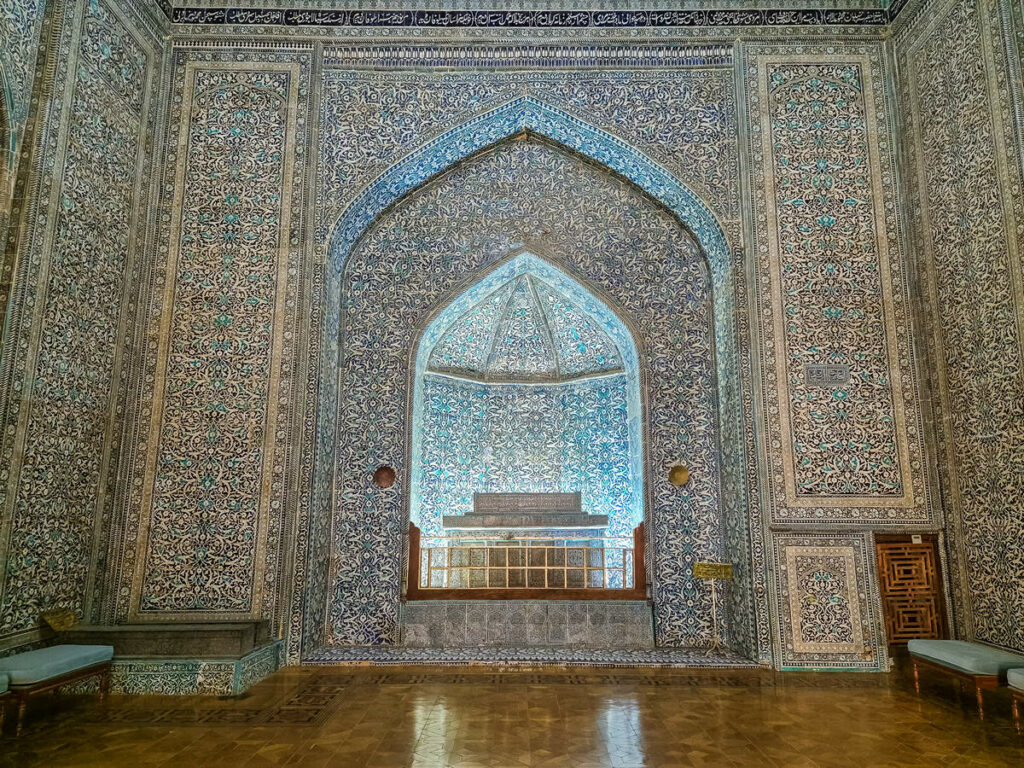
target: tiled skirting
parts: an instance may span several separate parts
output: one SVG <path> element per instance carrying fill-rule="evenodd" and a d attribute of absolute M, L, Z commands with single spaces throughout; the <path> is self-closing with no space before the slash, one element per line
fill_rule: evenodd
<path fill-rule="evenodd" d="M 431 600 L 405 603 L 402 607 L 402 645 L 411 648 L 445 648 L 484 647 L 501 648 L 543 647 L 652 649 L 654 645 L 651 605 L 643 601 L 549 601 L 487 600 L 465 601 Z"/>
<path fill-rule="evenodd" d="M 302 660 L 305 665 L 414 665 L 423 664 L 447 666 L 484 665 L 511 666 L 555 665 L 562 666 L 731 668 L 736 667 L 756 667 L 756 663 L 726 650 L 715 651 L 699 648 L 611 649 L 556 647 L 509 648 L 503 647 L 431 648 L 414 648 L 387 646 L 328 646 L 314 651 Z"/>

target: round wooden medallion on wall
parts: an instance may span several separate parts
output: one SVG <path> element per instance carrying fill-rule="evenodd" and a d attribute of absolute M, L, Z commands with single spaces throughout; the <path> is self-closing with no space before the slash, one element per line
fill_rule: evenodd
<path fill-rule="evenodd" d="M 394 469 L 390 466 L 386 465 L 382 465 L 377 468 L 373 475 L 373 482 L 378 488 L 385 489 L 390 488 L 394 483 L 396 479 L 396 474 Z"/>
<path fill-rule="evenodd" d="M 673 466 L 669 471 L 668 478 L 671 484 L 678 488 L 685 486 L 690 481 L 690 474 L 689 469 L 682 464 Z"/>

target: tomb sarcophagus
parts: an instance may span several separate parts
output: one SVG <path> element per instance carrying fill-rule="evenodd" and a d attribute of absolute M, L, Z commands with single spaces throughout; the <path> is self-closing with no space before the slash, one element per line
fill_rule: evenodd
<path fill-rule="evenodd" d="M 581 510 L 581 493 L 474 493 L 474 509 L 469 515 L 443 516 L 443 527 L 448 530 L 593 529 L 607 527 L 608 516 L 587 514 Z"/>

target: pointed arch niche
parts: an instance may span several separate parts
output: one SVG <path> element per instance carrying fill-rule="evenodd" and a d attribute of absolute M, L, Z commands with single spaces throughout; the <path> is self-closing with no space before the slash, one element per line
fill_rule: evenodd
<path fill-rule="evenodd" d="M 416 150 L 365 188 L 340 217 L 329 244 L 309 549 L 305 567 L 310 579 L 302 618 L 306 658 L 329 658 L 329 648 L 399 644 L 405 567 L 403 543 L 409 520 L 423 517 L 415 475 L 417 383 L 456 304 L 521 269 L 590 305 L 623 355 L 636 354 L 637 407 L 629 411 L 630 428 L 641 433 L 642 466 L 636 477 L 646 532 L 646 577 L 654 612 L 655 642 L 662 647 L 707 646 L 713 637 L 710 588 L 690 574 L 693 561 L 728 560 L 736 563 L 738 578 L 724 612 L 719 604 L 719 629 L 742 654 L 756 644 L 747 488 L 748 460 L 742 435 L 740 344 L 736 338 L 732 260 L 721 227 L 700 199 L 655 163 L 625 143 L 533 98 L 523 97 L 469 121 Z M 666 470 L 679 461 L 690 467 L 692 481 L 681 491 L 666 482 Z M 373 471 L 382 464 L 395 468 L 399 481 L 385 491 L 373 485 Z"/>
<path fill-rule="evenodd" d="M 613 309 L 555 264 L 525 250 L 496 265 L 448 303 L 435 315 L 419 338 L 414 363 L 409 505 L 410 519 L 428 538 L 443 535 L 442 516 L 469 514 L 475 492 L 580 492 L 585 513 L 607 517 L 607 525 L 598 526 L 605 537 L 629 538 L 644 519 L 642 410 L 639 362 L 632 332 Z"/>

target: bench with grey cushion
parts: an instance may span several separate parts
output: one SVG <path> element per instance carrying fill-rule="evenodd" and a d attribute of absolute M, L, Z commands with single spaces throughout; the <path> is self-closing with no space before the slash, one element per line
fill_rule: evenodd
<path fill-rule="evenodd" d="M 915 685 L 919 694 L 919 665 L 929 666 L 961 679 L 968 679 L 974 685 L 980 716 L 984 718 L 983 699 L 983 690 L 998 687 L 1007 681 L 1007 673 L 1014 668 L 1024 667 L 1024 656 L 981 644 L 952 640 L 935 640 L 915 639 L 908 642 L 908 650 L 912 657 Z"/>
<path fill-rule="evenodd" d="M 57 645 L 0 658 L 0 673 L 7 676 L 11 693 L 18 701 L 17 735 L 21 733 L 28 697 L 37 693 L 53 690 L 63 685 L 99 675 L 101 698 L 109 691 L 113 647 L 103 645 Z"/>
<path fill-rule="evenodd" d="M 1024 667 L 1008 670 L 1007 675 L 1007 683 L 1011 690 L 1013 705 L 1013 716 L 1015 725 L 1018 731 L 1022 730 L 1021 713 L 1021 704 L 1024 703 Z"/>

